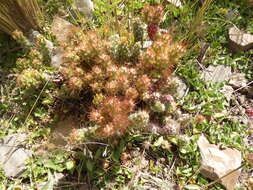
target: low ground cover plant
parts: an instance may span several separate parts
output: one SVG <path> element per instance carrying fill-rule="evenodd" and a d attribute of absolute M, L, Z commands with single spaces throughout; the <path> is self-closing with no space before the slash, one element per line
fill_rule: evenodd
<path fill-rule="evenodd" d="M 235 100 L 227 100 L 221 91 L 225 83 L 210 85 L 205 83 L 201 78 L 202 71 L 196 61 L 202 42 L 207 41 L 211 45 L 202 66 L 225 64 L 231 66 L 234 71 L 246 72 L 248 79 L 252 78 L 252 70 L 250 66 L 252 59 L 252 52 L 232 55 L 227 48 L 225 31 L 232 22 L 251 30 L 251 21 L 247 26 L 244 19 L 250 16 L 242 1 L 231 2 L 227 0 L 223 2 L 210 1 L 182 1 L 184 6 L 179 8 L 163 0 L 134 1 L 102 0 L 94 0 L 95 8 L 92 20 L 88 19 L 74 8 L 72 1 L 44 0 L 27 2 L 27 11 L 24 4 L 14 1 L 21 12 L 29 11 L 33 17 L 22 14 L 25 25 L 15 19 L 18 15 L 6 17 L 6 7 L 14 5 L 5 1 L 0 4 L 0 30 L 12 36 L 13 40 L 9 45 L 9 37 L 0 41 L 0 49 L 10 49 L 0 57 L 0 63 L 8 62 L 8 73 L 0 90 L 0 124 L 4 129 L 0 134 L 0 138 L 13 133 L 26 133 L 30 135 L 25 144 L 36 153 L 28 160 L 26 172 L 19 178 L 13 180 L 4 176 L 4 171 L 0 171 L 0 187 L 26 188 L 37 189 L 44 181 L 44 189 L 62 188 L 76 189 L 88 182 L 90 189 L 166 189 L 170 188 L 189 189 L 199 189 L 206 186 L 211 181 L 200 174 L 201 157 L 197 144 L 200 134 L 204 134 L 212 144 L 220 144 L 222 148 L 231 147 L 236 148 L 245 154 L 253 150 L 244 145 L 243 139 L 250 133 L 245 124 L 226 113 L 230 112 Z M 53 17 L 56 13 L 75 25 L 70 33 L 63 42 L 55 39 L 50 29 Z M 72 128 L 63 138 L 66 145 L 55 145 L 53 136 L 57 130 L 57 123 L 67 118 L 71 120 L 70 124 Z M 51 40 L 56 48 L 61 51 L 62 65 L 55 67 L 51 65 L 52 50 L 48 49 L 46 40 Z M 183 97 L 177 97 L 177 86 L 173 80 L 176 74 L 184 81 L 187 89 Z M 28 33 L 37 28 L 42 35 L 30 41 Z M 228 18 L 226 12 L 232 11 L 244 16 Z M 210 189 L 225 189 L 220 184 L 214 184 Z M 65 177 L 56 183 L 57 173 L 62 173 Z M 250 167 L 246 162 L 244 171 L 249 171 Z M 251 116 L 250 108 L 245 113 Z M 16 51 L 12 46 L 20 46 Z M 180 122 L 179 128 L 174 122 Z"/>

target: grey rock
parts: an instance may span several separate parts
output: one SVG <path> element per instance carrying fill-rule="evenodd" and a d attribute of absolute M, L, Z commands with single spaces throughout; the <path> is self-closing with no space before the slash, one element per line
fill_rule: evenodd
<path fill-rule="evenodd" d="M 229 39 L 230 47 L 233 51 L 237 52 L 249 50 L 249 49 L 253 48 L 253 35 L 252 35 L 241 30 L 235 27 L 233 27 L 229 29 Z"/>
<path fill-rule="evenodd" d="M 209 82 L 213 83 L 222 82 L 229 80 L 230 77 L 232 73 L 231 71 L 231 67 L 227 66 L 221 65 L 216 66 L 210 65 L 204 72 L 202 76 L 202 78 L 205 82 Z"/>
<path fill-rule="evenodd" d="M 46 47 L 48 50 L 49 54 L 51 57 L 51 66 L 58 68 L 62 65 L 63 61 L 63 52 L 62 48 L 59 47 L 55 48 L 52 42 L 46 39 L 45 38 Z M 43 37 L 44 38 L 38 31 L 31 30 L 30 35 L 30 41 L 34 44 L 36 44 L 36 39 L 39 38 Z"/>
<path fill-rule="evenodd" d="M 6 176 L 15 178 L 20 176 L 23 172 L 25 169 L 25 163 L 28 158 L 32 155 L 31 151 L 26 149 L 21 146 L 25 139 L 26 139 L 26 135 L 24 134 L 13 134 L 1 139 L 0 148 L 0 164 L 2 167 Z"/>
<path fill-rule="evenodd" d="M 177 7 L 181 8 L 182 6 L 182 4 L 181 0 L 167 0 L 167 1 Z"/>
<path fill-rule="evenodd" d="M 77 27 L 69 22 L 59 17 L 55 17 L 52 24 L 52 32 L 54 36 L 55 34 L 56 40 L 61 44 L 59 45 L 67 43 L 76 33 L 81 31 L 82 30 L 78 27 Z"/>
<path fill-rule="evenodd" d="M 90 0 L 76 0 L 76 1 L 75 5 L 78 10 L 83 13 L 86 17 L 90 18 L 92 17 L 92 13 L 94 10 L 94 6 L 92 1 Z"/>
<path fill-rule="evenodd" d="M 154 41 L 144 41 L 143 44 L 143 49 L 146 49 L 152 46 L 153 42 Z"/>
<path fill-rule="evenodd" d="M 63 57 L 64 51 L 62 47 L 63 44 L 63 46 L 67 43 L 68 43 L 72 36 L 73 37 L 76 33 L 81 31 L 81 29 L 75 26 L 69 22 L 59 17 L 55 17 L 53 21 L 52 28 L 52 32 L 58 42 L 59 42 L 60 46 L 56 48 L 53 49 L 51 55 L 51 66 L 58 68 L 62 65 L 63 61 Z"/>
<path fill-rule="evenodd" d="M 202 161 L 200 170 L 201 174 L 213 180 L 216 180 L 222 177 L 237 168 L 241 166 L 242 159 L 241 152 L 235 149 L 227 148 L 223 150 L 220 150 L 218 146 L 213 144 L 210 144 L 206 138 L 206 137 L 202 135 L 199 139 L 197 143 L 200 150 Z M 228 190 L 233 190 L 235 187 L 238 181 L 239 175 L 240 177 L 241 170 L 236 170 L 231 174 L 222 179 L 220 183 Z"/>
<path fill-rule="evenodd" d="M 182 98 L 187 94 L 188 87 L 182 79 L 177 76 L 173 76 L 171 80 L 171 83 L 176 85 L 176 94 L 173 96 L 178 100 Z"/>
<path fill-rule="evenodd" d="M 244 73 L 235 73 L 230 76 L 229 84 L 234 88 L 246 87 L 248 82 L 248 80 L 246 78 Z"/>
<path fill-rule="evenodd" d="M 53 43 L 50 41 L 46 39 L 45 40 L 47 50 L 48 48 L 49 55 L 51 58 L 51 62 L 50 66 L 57 68 L 60 68 L 63 62 L 63 49 L 60 47 L 54 47 Z M 36 45 L 36 39 L 41 37 L 44 38 L 38 31 L 31 30 L 30 34 L 29 39 L 30 40 L 32 44 Z M 62 19 L 61 21 L 63 22 Z M 66 22 L 65 24 L 67 24 Z"/>
<path fill-rule="evenodd" d="M 52 42 L 48 40 L 41 34 L 37 31 L 33 30 L 30 31 L 29 39 L 32 43 L 36 45 L 36 42 L 38 38 L 43 38 L 45 41 L 46 48 L 48 49 L 49 53 L 50 54 L 51 54 L 54 48 L 54 46 Z"/>
<path fill-rule="evenodd" d="M 59 47 L 57 48 L 52 52 L 51 61 L 51 66 L 55 67 L 56 68 L 60 68 L 60 67 L 63 63 L 63 56 L 64 58 L 63 53 L 64 53 L 62 49 L 62 48 Z"/>

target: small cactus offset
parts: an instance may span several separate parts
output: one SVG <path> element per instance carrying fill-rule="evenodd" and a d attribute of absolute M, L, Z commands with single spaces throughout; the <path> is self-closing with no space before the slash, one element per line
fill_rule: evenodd
<path fill-rule="evenodd" d="M 158 25 L 162 22 L 164 14 L 164 9 L 162 5 L 156 4 L 158 5 L 145 5 L 142 11 L 143 12 L 144 22 L 148 24 L 148 25 L 150 24 L 154 24 Z"/>
<path fill-rule="evenodd" d="M 170 75 L 178 61 L 184 51 L 184 46 L 181 45 L 183 44 L 172 42 L 172 36 L 168 34 L 164 34 L 160 36 L 159 36 L 152 46 L 140 55 L 140 66 L 149 77 L 159 79 L 166 80 Z"/>
<path fill-rule="evenodd" d="M 134 38 L 135 42 L 143 42 L 144 38 L 144 29 L 145 31 L 143 24 L 139 21 L 138 20 L 134 22 L 133 27 Z"/>

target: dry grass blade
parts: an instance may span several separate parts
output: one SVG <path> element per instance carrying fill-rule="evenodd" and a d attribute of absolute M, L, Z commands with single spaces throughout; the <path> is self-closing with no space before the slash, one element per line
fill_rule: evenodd
<path fill-rule="evenodd" d="M 0 0 L 0 30 L 10 35 L 16 30 L 22 31 L 22 32 L 26 33 L 31 29 L 38 29 L 40 25 L 40 21 L 42 17 L 42 14 L 40 8 L 39 8 L 37 0 Z"/>
<path fill-rule="evenodd" d="M 206 12 L 213 2 L 215 0 L 205 0 L 203 3 L 202 7 L 199 9 L 196 16 L 191 23 L 191 25 L 190 30 L 188 35 L 188 39 L 190 39 L 194 38 L 195 34 L 195 33 L 199 28 L 202 24 L 202 22 L 204 18 Z"/>
<path fill-rule="evenodd" d="M 221 181 L 221 179 L 222 179 L 230 175 L 236 171 L 242 168 L 245 164 L 244 162 L 242 165 L 229 172 L 223 176 L 212 182 L 204 186 L 201 190 L 208 190 L 208 188 L 209 188 L 213 185 Z"/>

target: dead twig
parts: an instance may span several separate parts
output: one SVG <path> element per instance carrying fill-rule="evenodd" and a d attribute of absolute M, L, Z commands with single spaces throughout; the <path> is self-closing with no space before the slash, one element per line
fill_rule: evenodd
<path fill-rule="evenodd" d="M 67 184 L 65 185 L 57 185 L 59 186 L 53 188 L 57 189 L 60 189 L 69 187 L 73 187 L 83 185 L 87 185 L 87 183 L 78 183 L 68 182 L 64 182 L 64 184 Z M 61 184 L 63 184 L 63 183 L 62 181 Z"/>
<path fill-rule="evenodd" d="M 248 87 L 249 85 L 253 84 L 253 81 L 250 82 L 245 85 L 247 86 L 243 86 L 233 91 L 233 93 L 237 92 L 243 89 L 244 88 Z"/>

